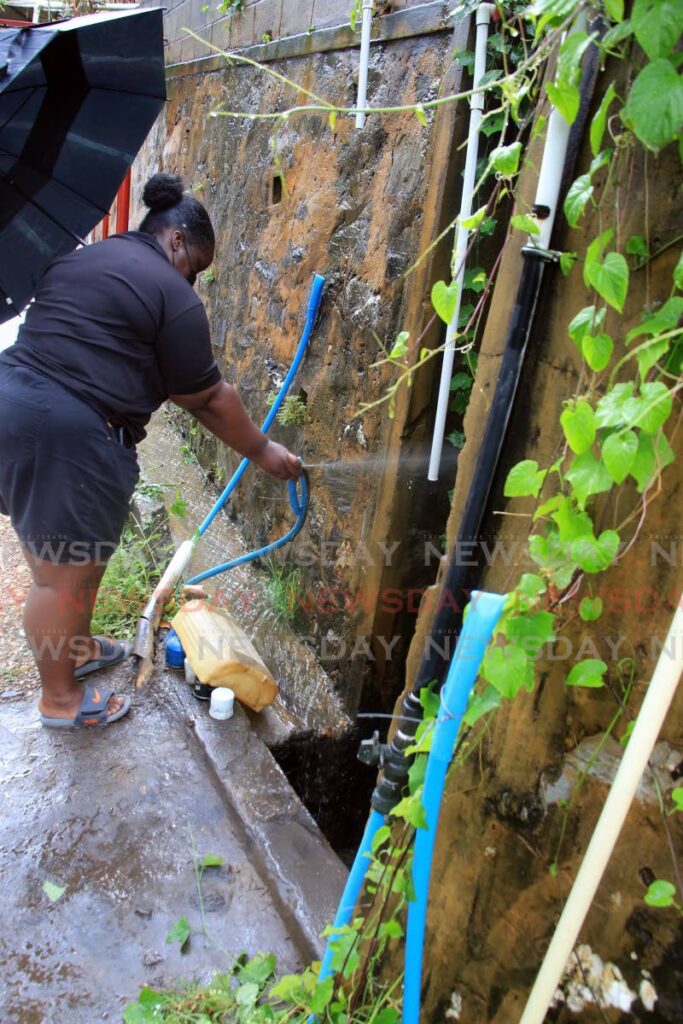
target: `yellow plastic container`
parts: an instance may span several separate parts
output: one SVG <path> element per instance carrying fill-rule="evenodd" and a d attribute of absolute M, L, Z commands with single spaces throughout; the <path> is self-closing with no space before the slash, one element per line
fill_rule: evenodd
<path fill-rule="evenodd" d="M 248 637 L 227 613 L 204 600 L 193 600 L 186 603 L 174 617 L 172 627 L 180 638 L 187 658 L 199 681 L 214 687 L 226 687 L 232 690 L 239 701 L 258 711 L 271 704 L 278 692 L 278 686 Z"/>

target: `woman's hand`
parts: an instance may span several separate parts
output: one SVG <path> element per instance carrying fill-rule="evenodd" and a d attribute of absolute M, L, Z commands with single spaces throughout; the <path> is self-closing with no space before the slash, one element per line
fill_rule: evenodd
<path fill-rule="evenodd" d="M 281 444 L 269 440 L 263 449 L 259 454 L 252 457 L 252 461 L 265 471 L 281 480 L 298 480 L 302 471 L 302 461 Z"/>

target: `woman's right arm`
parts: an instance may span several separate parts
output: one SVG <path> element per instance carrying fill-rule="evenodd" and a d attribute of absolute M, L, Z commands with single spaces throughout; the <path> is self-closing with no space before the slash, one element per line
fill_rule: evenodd
<path fill-rule="evenodd" d="M 176 404 L 190 411 L 197 420 L 213 434 L 240 454 L 248 458 L 265 471 L 281 480 L 298 479 L 301 473 L 301 461 L 282 445 L 268 439 L 250 418 L 235 388 L 222 379 L 205 390 L 187 395 L 169 395 L 170 399 Z"/>

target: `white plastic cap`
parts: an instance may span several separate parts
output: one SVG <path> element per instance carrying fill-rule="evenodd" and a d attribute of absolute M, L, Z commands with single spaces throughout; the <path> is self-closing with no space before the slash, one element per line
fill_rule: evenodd
<path fill-rule="evenodd" d="M 231 718 L 233 715 L 235 694 L 231 689 L 223 687 L 219 687 L 212 690 L 209 712 L 210 716 L 215 719 L 224 720 Z"/>

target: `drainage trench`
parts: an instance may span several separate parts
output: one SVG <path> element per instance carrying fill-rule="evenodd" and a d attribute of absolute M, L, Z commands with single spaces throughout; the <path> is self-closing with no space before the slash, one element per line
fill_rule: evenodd
<path fill-rule="evenodd" d="M 361 730 L 356 727 L 337 737 L 309 734 L 293 736 L 283 743 L 272 745 L 270 749 L 294 789 L 341 860 L 348 866 L 352 863 L 367 820 L 370 797 L 376 781 L 376 772 L 359 761 L 356 755 L 362 736 Z"/>

